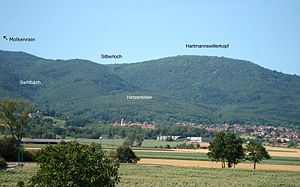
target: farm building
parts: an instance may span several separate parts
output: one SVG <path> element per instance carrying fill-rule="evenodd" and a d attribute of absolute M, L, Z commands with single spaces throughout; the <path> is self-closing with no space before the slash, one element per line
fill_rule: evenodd
<path fill-rule="evenodd" d="M 206 137 L 187 137 L 186 139 L 187 141 L 196 142 L 209 142 L 213 139 L 212 138 Z"/>
<path fill-rule="evenodd" d="M 65 142 L 69 140 L 57 139 L 22 139 L 22 144 L 58 144 L 62 142 L 62 141 L 66 141 Z"/>
<path fill-rule="evenodd" d="M 165 140 L 172 139 L 174 141 L 184 141 L 199 142 L 209 142 L 213 139 L 212 138 L 206 137 L 189 137 L 173 136 L 158 136 L 157 138 L 158 142 L 159 140 L 162 141 L 167 141 Z"/>

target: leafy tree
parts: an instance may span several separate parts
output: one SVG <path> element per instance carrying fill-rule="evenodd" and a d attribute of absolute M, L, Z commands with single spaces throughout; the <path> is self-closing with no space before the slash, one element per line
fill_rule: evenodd
<path fill-rule="evenodd" d="M 114 162 L 109 158 L 105 156 L 102 150 L 101 145 L 91 144 L 93 145 L 82 145 L 75 141 L 71 142 L 63 143 L 53 146 L 54 145 L 47 146 L 38 159 L 38 161 L 40 164 L 40 169 L 35 176 L 31 177 L 31 184 L 34 186 L 64 186 L 93 187 L 103 186 L 108 187 L 115 186 L 119 182 L 118 171 L 119 165 L 115 162 Z"/>
<path fill-rule="evenodd" d="M 243 143 L 241 139 L 234 134 L 232 133 L 227 133 L 225 136 L 225 155 L 227 162 L 228 167 L 231 168 L 233 164 L 233 166 L 234 166 L 240 162 L 240 160 L 244 158 L 244 154 Z"/>
<path fill-rule="evenodd" d="M 246 146 L 246 151 L 247 155 L 246 159 L 252 161 L 254 164 L 254 169 L 256 169 L 256 164 L 260 162 L 261 160 L 265 159 L 269 159 L 271 158 L 266 149 L 262 145 L 261 143 L 254 141 L 250 141 Z"/>
<path fill-rule="evenodd" d="M 288 143 L 288 147 L 291 148 L 292 147 L 297 148 L 299 143 L 298 141 L 291 141 Z"/>
<path fill-rule="evenodd" d="M 3 98 L 0 102 L 0 116 L 2 120 L 2 124 L 3 123 L 9 127 L 12 136 L 16 142 L 18 150 L 18 162 L 20 159 L 20 149 L 21 141 L 24 135 L 24 130 L 23 132 L 24 127 L 29 123 L 30 118 L 29 114 L 35 111 L 35 106 L 31 103 L 30 102 L 14 100 L 10 98 Z"/>
<path fill-rule="evenodd" d="M 225 144 L 225 133 L 221 132 L 222 133 L 217 133 L 214 140 L 211 142 L 210 143 L 209 148 L 208 146 L 209 152 L 207 154 L 209 158 L 213 161 L 219 162 L 220 160 L 222 163 L 222 168 L 225 168 L 225 148 L 224 150 Z"/>
<path fill-rule="evenodd" d="M 229 133 L 219 132 L 221 133 L 217 133 L 215 138 L 210 144 L 208 148 L 209 148 L 208 157 L 214 161 L 218 162 L 222 162 L 222 168 L 225 168 L 225 164 L 227 163 L 228 168 L 231 168 L 233 164 L 234 166 L 240 162 L 240 161 L 244 156 L 243 148 L 242 144 L 242 140 L 234 135 L 233 133 Z"/>
<path fill-rule="evenodd" d="M 142 143 L 144 139 L 142 135 L 138 135 L 133 133 L 129 133 L 127 136 L 125 141 L 127 145 L 128 144 L 130 146 L 137 145 L 135 146 L 141 147 Z"/>
<path fill-rule="evenodd" d="M 119 147 L 118 147 L 116 151 L 116 154 L 119 162 L 124 163 L 135 163 L 140 160 L 139 157 L 137 157 L 130 147 L 127 145 L 123 145 Z"/>

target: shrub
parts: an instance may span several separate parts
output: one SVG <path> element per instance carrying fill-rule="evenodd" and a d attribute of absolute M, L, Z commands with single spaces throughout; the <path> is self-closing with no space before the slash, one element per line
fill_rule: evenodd
<path fill-rule="evenodd" d="M 117 156 L 119 162 L 124 163 L 135 163 L 140 160 L 135 154 L 129 146 L 124 145 L 119 147 L 118 147 L 116 152 Z"/>
<path fill-rule="evenodd" d="M 16 161 L 17 159 L 18 152 L 17 149 L 15 140 L 11 137 L 7 137 L 5 136 L 1 138 L 0 139 L 0 153 L 1 157 L 5 159 L 7 161 Z"/>
<path fill-rule="evenodd" d="M 167 136 L 166 141 L 175 141 L 171 138 L 173 137 L 168 137 Z"/>
<path fill-rule="evenodd" d="M 35 176 L 31 177 L 31 185 L 36 186 L 66 186 L 64 187 L 73 186 L 84 186 L 94 187 L 99 186 L 108 187 L 115 186 L 119 182 L 118 171 L 119 165 L 115 162 L 105 156 L 100 145 L 82 145 L 75 141 L 74 142 L 62 143 L 58 145 L 51 145 L 46 147 L 42 152 L 38 158 L 38 162 L 40 163 L 40 169 Z"/>
<path fill-rule="evenodd" d="M 3 138 L 0 138 L 0 155 L 7 161 L 17 161 L 18 155 L 18 151 L 16 146 L 16 142 L 12 137 L 8 137 L 4 136 Z M 23 161 L 27 162 L 31 162 L 36 161 L 36 158 L 39 153 L 39 151 L 35 152 L 32 152 L 24 151 Z"/>
<path fill-rule="evenodd" d="M 194 149 L 194 145 L 193 144 L 189 144 L 184 143 L 177 145 L 177 148 L 182 149 Z"/>
<path fill-rule="evenodd" d="M 7 168 L 7 164 L 5 159 L 1 157 L 0 158 L 0 169 L 6 169 Z"/>

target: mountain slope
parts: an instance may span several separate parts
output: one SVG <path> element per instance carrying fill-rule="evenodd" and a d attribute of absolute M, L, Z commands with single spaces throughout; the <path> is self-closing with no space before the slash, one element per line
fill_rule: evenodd
<path fill-rule="evenodd" d="M 129 121 L 149 121 L 174 123 L 182 121 L 187 122 L 209 123 L 218 122 L 267 123 L 291 125 L 300 125 L 300 77 L 284 74 L 266 69 L 250 62 L 220 57 L 198 56 L 182 56 L 170 57 L 139 63 L 111 65 L 103 65 L 84 60 L 47 60 L 21 52 L 10 52 L 0 51 L 0 97 L 9 96 L 16 98 L 25 98 L 37 103 L 39 108 L 43 110 L 49 107 L 64 115 L 79 115 L 93 120 L 112 121 L 124 117 Z M 153 100 L 128 100 L 126 95 L 151 95 Z M 19 80 L 40 80 L 42 85 L 20 85 Z"/>
<path fill-rule="evenodd" d="M 194 103 L 200 103 L 218 108 L 217 116 L 219 120 L 227 121 L 234 120 L 238 122 L 249 121 L 262 123 L 267 122 L 284 121 L 288 123 L 299 123 L 300 105 L 300 80 L 299 76 L 293 76 L 284 74 L 266 69 L 247 61 L 237 60 L 221 57 L 195 56 L 179 56 L 175 57 L 171 57 L 140 63 L 116 65 L 110 65 L 111 69 L 128 81 L 144 89 L 152 90 L 182 98 Z"/>

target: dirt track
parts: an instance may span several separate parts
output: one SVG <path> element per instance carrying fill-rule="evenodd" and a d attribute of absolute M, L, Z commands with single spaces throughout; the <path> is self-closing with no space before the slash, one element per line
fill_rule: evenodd
<path fill-rule="evenodd" d="M 212 162 L 208 161 L 202 161 L 182 160 L 162 159 L 142 159 L 137 163 L 140 164 L 160 165 L 183 166 L 198 167 L 218 168 L 221 168 L 221 163 Z M 260 170 L 279 170 L 292 171 L 296 171 L 300 172 L 300 166 L 284 165 L 276 165 L 266 164 L 260 165 L 262 164 L 257 164 L 257 169 Z M 247 163 L 239 163 L 236 167 L 236 168 L 243 169 L 253 169 L 253 164 Z"/>

